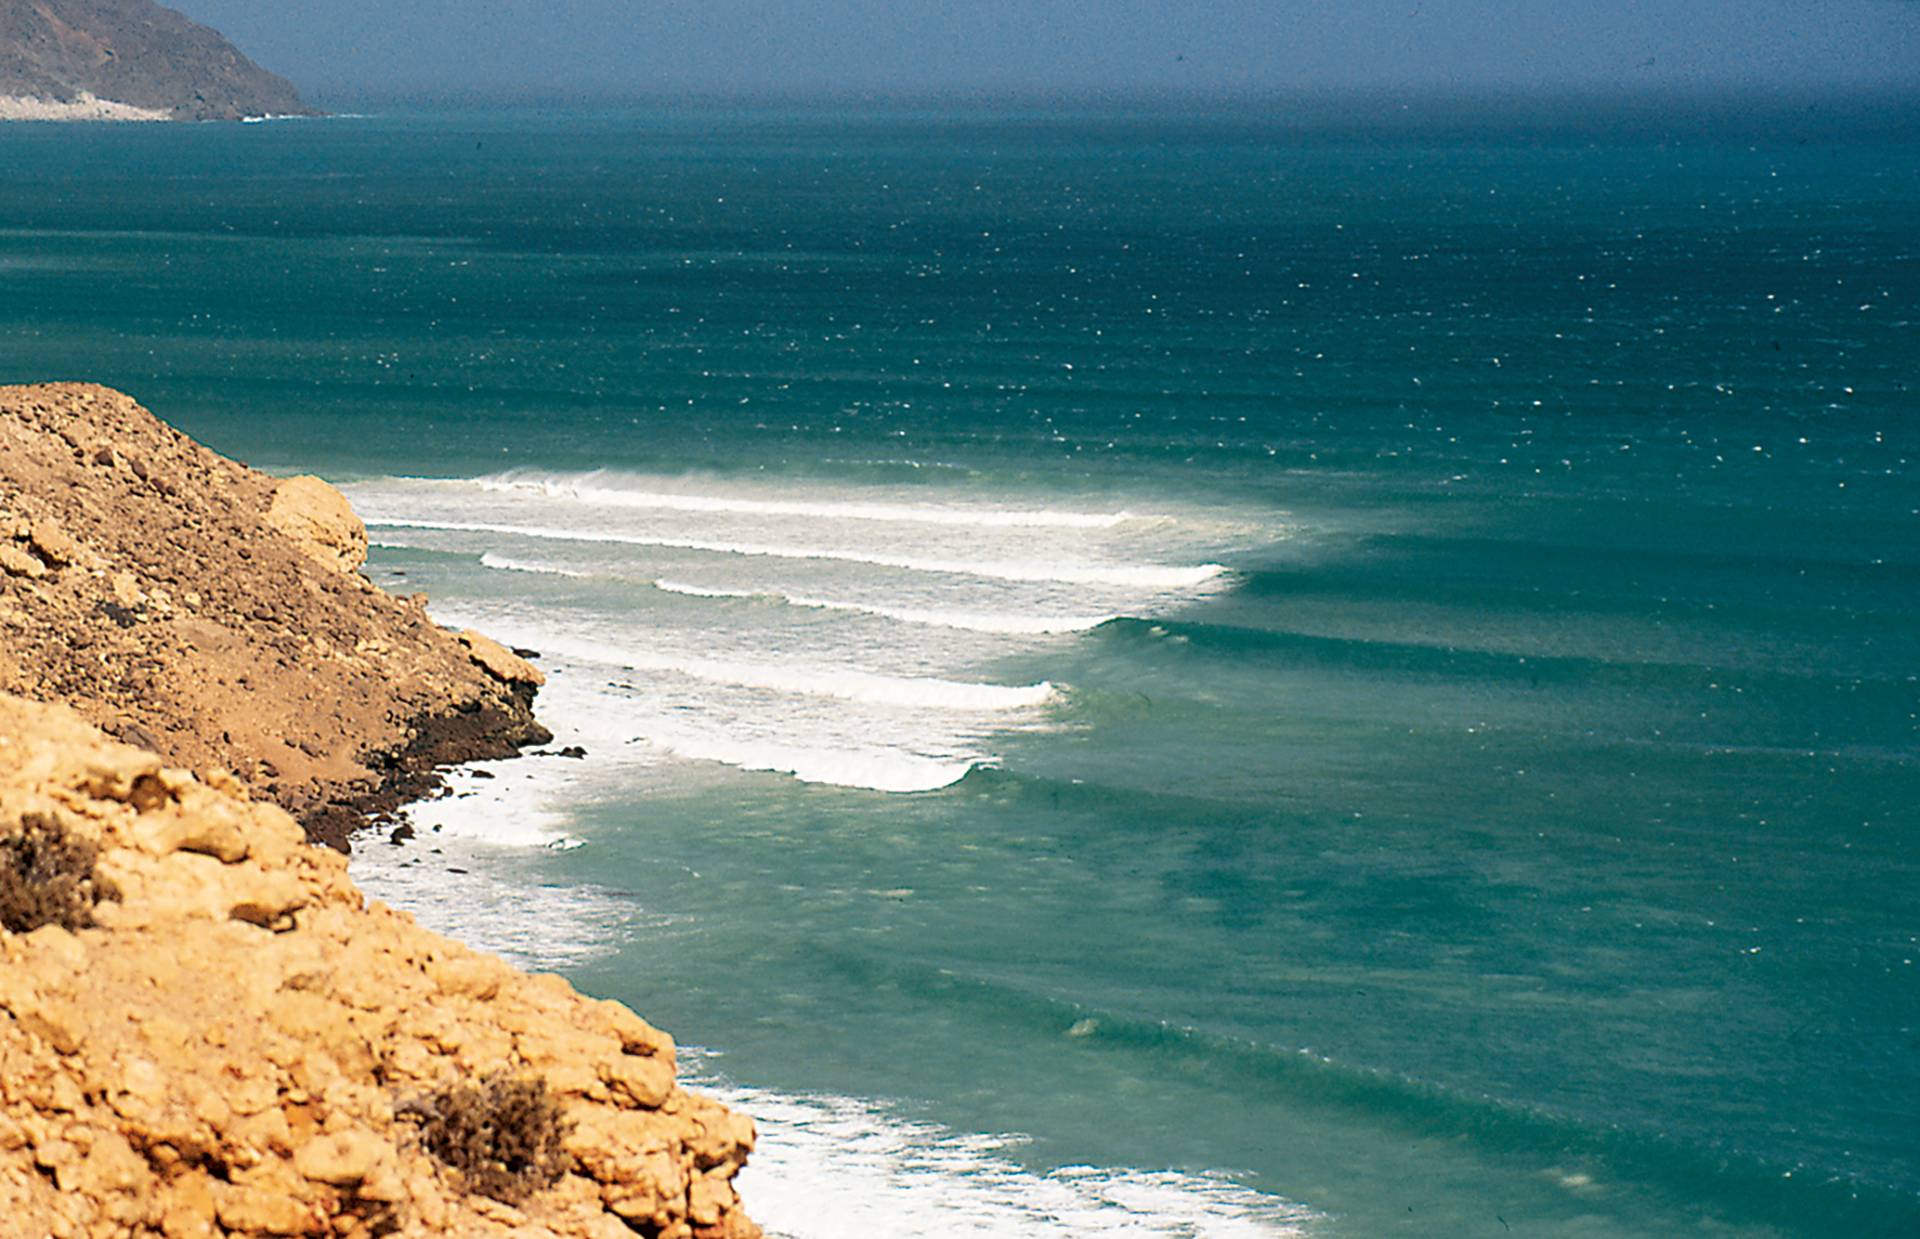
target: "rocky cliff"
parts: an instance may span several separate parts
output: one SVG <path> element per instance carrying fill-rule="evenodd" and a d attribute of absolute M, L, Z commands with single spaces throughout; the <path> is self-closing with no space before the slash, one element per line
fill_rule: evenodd
<path fill-rule="evenodd" d="M 165 426 L 126 396 L 95 386 L 0 387 L 0 691 L 0 779 L 0 1234 L 65 1239 L 264 1239 L 268 1236 L 562 1239 L 755 1239 L 731 1186 L 755 1139 L 751 1121 L 677 1087 L 673 1041 L 618 1004 L 585 998 L 556 976 L 531 976 L 420 929 L 407 915 L 364 900 L 340 853 L 309 844 L 433 787 L 437 766 L 547 738 L 530 714 L 540 672 L 480 634 L 439 630 L 418 599 L 392 599 L 360 576 L 367 534 L 342 496 L 316 478 L 273 479 L 218 456 Z"/>
<path fill-rule="evenodd" d="M 146 751 L 110 741 L 69 710 L 0 696 L 0 1232 L 36 1238 L 397 1235 L 533 1239 L 751 1239 L 759 1232 L 740 1210 L 731 1185 L 754 1140 L 751 1122 L 676 1087 L 673 1042 L 621 1006 L 583 998 L 558 978 L 527 976 L 420 929 L 405 915 L 362 900 L 337 853 L 305 845 L 296 822 L 219 772 L 200 780 Z"/>
<path fill-rule="evenodd" d="M 90 385 L 0 388 L 0 691 L 70 705 L 96 726 L 179 767 L 231 771 L 250 791 L 293 812 L 313 837 L 339 847 L 366 818 L 434 790 L 441 765 L 503 755 L 550 738 L 530 713 L 540 672 L 479 634 L 450 634 L 428 620 L 423 597 L 394 599 L 359 575 L 367 534 L 342 497 L 316 478 L 276 480 L 219 456 L 166 426 L 125 395 Z"/>
<path fill-rule="evenodd" d="M 157 117 L 185 120 L 234 119 L 252 116 L 313 114 L 290 83 L 255 64 L 218 33 L 150 0 L 0 0 L 0 101 L 21 116 L 76 119 Z"/>

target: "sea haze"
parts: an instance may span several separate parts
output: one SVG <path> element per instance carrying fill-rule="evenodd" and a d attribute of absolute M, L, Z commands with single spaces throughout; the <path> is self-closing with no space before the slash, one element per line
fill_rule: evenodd
<path fill-rule="evenodd" d="M 429 922 L 627 1001 L 686 1043 L 691 1074 L 762 1121 L 746 1201 L 773 1233 L 1027 1236 L 1882 1235 L 1920 1233 L 1920 757 L 1920 433 L 1920 120 L 1903 104 L 1752 115 L 1436 113 L 1358 116 L 1275 107 L 1063 114 L 836 109 L 401 114 L 255 126 L 0 132 L 0 377 L 112 382 L 224 453 L 341 482 L 371 526 L 374 580 L 541 655 L 544 720 L 588 756 L 498 762 L 416 813 L 419 841 L 361 847 L 360 879 Z"/>

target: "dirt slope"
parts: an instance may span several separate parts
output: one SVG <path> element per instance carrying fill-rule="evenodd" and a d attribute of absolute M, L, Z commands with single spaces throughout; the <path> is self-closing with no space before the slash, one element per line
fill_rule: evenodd
<path fill-rule="evenodd" d="M 394 599 L 355 572 L 365 553 L 366 534 L 341 497 L 316 479 L 278 481 L 219 456 L 161 423 L 127 396 L 92 385 L 0 388 L 0 691 L 72 706 L 92 723 L 183 768 L 231 770 L 252 792 L 291 811 L 315 838 L 337 846 L 367 817 L 434 790 L 437 765 L 504 755 L 551 738 L 530 713 L 540 673 L 485 638 L 442 631 L 425 616 L 424 599 Z"/>

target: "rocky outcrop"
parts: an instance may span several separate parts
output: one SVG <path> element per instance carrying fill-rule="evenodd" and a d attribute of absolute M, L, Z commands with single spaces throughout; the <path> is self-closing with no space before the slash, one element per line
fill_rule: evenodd
<path fill-rule="evenodd" d="M 469 652 L 474 662 L 496 678 L 506 683 L 527 685 L 536 688 L 545 684 L 545 676 L 527 660 L 477 631 L 469 629 L 458 634 L 458 640 Z"/>
<path fill-rule="evenodd" d="M 68 119 L 237 119 L 256 116 L 313 115 L 290 83 L 255 64 L 218 33 L 150 0 L 0 0 L 0 106 L 0 118 L 10 110 L 25 118 Z"/>
<path fill-rule="evenodd" d="M 0 696 L 0 1217 L 5 1234 L 59 1237 L 512 1236 L 516 1239 L 750 1239 L 759 1233 L 741 1210 L 731 1184 L 754 1143 L 752 1122 L 676 1087 L 673 1042 L 624 1007 L 583 997 L 556 976 L 528 976 L 418 928 L 407 915 L 365 901 L 348 879 L 343 856 L 305 845 L 298 824 L 221 772 L 201 779 L 99 733 L 70 710 Z"/>
<path fill-rule="evenodd" d="M 266 516 L 267 523 L 287 537 L 295 546 L 326 567 L 342 572 L 355 572 L 366 563 L 369 539 L 364 525 L 341 493 L 317 477 L 301 476 L 284 479 L 276 485 Z"/>
<path fill-rule="evenodd" d="M 506 755 L 551 738 L 530 713 L 539 673 L 508 651 L 439 629 L 426 615 L 423 597 L 394 599 L 353 571 L 365 556 L 365 531 L 338 494 L 315 479 L 277 480 L 225 459 L 166 426 L 125 395 L 91 385 L 0 388 L 0 691 L 71 705 L 93 724 L 182 768 L 230 770 L 250 791 L 291 811 L 315 838 L 339 846 L 367 819 L 436 790 L 443 765 Z"/>

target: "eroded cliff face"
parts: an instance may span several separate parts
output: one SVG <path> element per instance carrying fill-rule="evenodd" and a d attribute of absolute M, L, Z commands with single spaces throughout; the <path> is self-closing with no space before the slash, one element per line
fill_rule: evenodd
<path fill-rule="evenodd" d="M 673 1042 L 620 1005 L 584 998 L 556 976 L 528 976 L 417 927 L 409 916 L 363 900 L 338 853 L 306 845 L 295 820 L 220 773 L 201 780 L 145 751 L 111 741 L 68 709 L 0 696 L 0 1127 L 0 1231 L 26 1236 L 514 1236 L 518 1239 L 753 1239 L 731 1186 L 754 1141 L 751 1121 L 676 1087 Z M 501 1117 L 506 1140 L 446 1118 L 491 1091 L 519 1098 Z"/>
<path fill-rule="evenodd" d="M 91 385 L 0 387 L 0 690 L 71 706 L 101 728 L 182 768 L 231 770 L 250 790 L 296 814 L 314 838 L 339 846 L 368 817 L 435 790 L 439 765 L 504 756 L 551 738 L 530 712 L 541 673 L 483 638 L 446 632 L 427 619 L 423 597 L 397 600 L 358 575 L 368 539 L 345 500 L 316 478 L 276 480 L 224 458 L 164 425 L 126 395 Z"/>
<path fill-rule="evenodd" d="M 134 113 L 181 120 L 236 119 L 252 116 L 313 114 L 290 83 L 258 66 L 218 33 L 150 0 L 0 0 L 0 100 L 95 106 L 21 112 L 23 116 L 83 119 L 133 118 Z"/>

